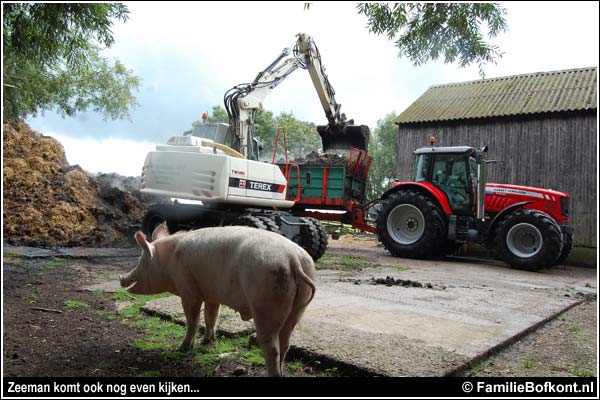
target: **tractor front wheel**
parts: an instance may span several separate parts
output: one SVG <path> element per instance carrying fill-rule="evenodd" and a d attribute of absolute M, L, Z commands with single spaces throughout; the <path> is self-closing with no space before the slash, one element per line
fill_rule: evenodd
<path fill-rule="evenodd" d="M 562 230 L 562 236 L 563 246 L 560 255 L 553 265 L 558 265 L 562 263 L 568 256 L 573 246 L 573 242 L 572 229 L 569 227 L 563 226 L 561 230 Z"/>
<path fill-rule="evenodd" d="M 446 220 L 438 206 L 428 197 L 418 192 L 407 190 L 403 190 L 392 194 L 386 199 L 382 201 L 381 210 L 377 219 L 377 226 L 378 238 L 392 255 L 399 257 L 419 258 L 439 256 L 439 245 L 446 242 Z"/>
<path fill-rule="evenodd" d="M 508 264 L 518 269 L 535 270 L 550 267 L 557 261 L 563 246 L 562 234 L 558 225 L 551 217 L 544 213 L 533 210 L 522 209 L 511 213 L 504 218 L 498 225 L 495 232 L 495 250 L 497 255 Z"/>

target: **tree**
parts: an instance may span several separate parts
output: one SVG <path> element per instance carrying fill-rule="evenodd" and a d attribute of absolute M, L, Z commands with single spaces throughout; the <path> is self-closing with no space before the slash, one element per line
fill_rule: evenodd
<path fill-rule="evenodd" d="M 271 160 L 274 148 L 275 140 L 278 127 L 282 127 L 286 129 L 287 147 L 290 158 L 301 157 L 313 151 L 320 151 L 322 144 L 314 124 L 298 120 L 292 112 L 282 112 L 275 118 L 271 110 L 257 109 L 254 120 L 254 132 L 255 136 L 262 144 L 261 159 L 266 159 Z M 227 113 L 223 107 L 219 106 L 212 106 L 212 114 L 208 117 L 207 122 L 212 123 L 222 122 L 229 123 Z M 286 158 L 283 149 L 283 138 L 280 137 L 277 155 L 277 159 Z M 201 121 L 195 121 L 192 125 L 194 126 L 201 123 Z"/>
<path fill-rule="evenodd" d="M 140 80 L 119 61 L 102 57 L 100 52 L 114 43 L 111 27 L 114 20 L 127 21 L 129 12 L 126 6 L 121 4 L 33 3 L 3 3 L 3 114 L 6 119 L 22 118 L 55 108 L 63 116 L 70 116 L 89 109 L 103 114 L 104 118 L 118 119 L 129 116 L 129 108 L 138 105 L 131 91 L 139 89 Z"/>
<path fill-rule="evenodd" d="M 286 129 L 287 146 L 289 157 L 294 158 L 304 157 L 305 155 L 314 151 L 320 152 L 322 145 L 321 140 L 316 128 L 315 124 L 298 120 L 291 111 L 289 112 L 283 112 L 275 119 L 277 127 L 282 127 Z M 282 151 L 278 151 L 278 155 L 285 157 Z M 272 134 L 272 142 L 274 142 L 275 134 Z M 282 139 L 280 145 L 284 145 Z"/>
<path fill-rule="evenodd" d="M 397 116 L 393 113 L 389 113 L 382 119 L 378 120 L 377 125 L 370 137 L 369 150 L 372 160 L 367 183 L 367 199 L 373 199 L 378 198 L 385 191 L 396 176 L 397 144 L 398 134 L 398 129 L 395 120 Z"/>
<path fill-rule="evenodd" d="M 508 30 L 505 18 L 506 10 L 497 3 L 395 3 L 391 5 L 387 3 L 362 3 L 357 5 L 358 13 L 367 16 L 369 31 L 379 35 L 384 33 L 390 40 L 394 40 L 402 56 L 406 56 L 417 66 L 443 56 L 445 64 L 458 60 L 461 67 L 476 63 L 479 67 L 480 75 L 484 76 L 483 65 L 490 62 L 495 63 L 502 55 L 498 47 L 485 42 L 482 30 L 486 30 L 488 38 L 493 39 L 498 33 Z"/>

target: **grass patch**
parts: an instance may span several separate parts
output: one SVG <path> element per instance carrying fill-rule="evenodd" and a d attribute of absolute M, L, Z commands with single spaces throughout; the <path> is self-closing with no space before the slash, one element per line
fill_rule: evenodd
<path fill-rule="evenodd" d="M 104 310 L 95 310 L 94 313 L 95 314 L 105 318 L 111 321 L 116 319 L 116 315 L 112 312 Z"/>
<path fill-rule="evenodd" d="M 291 361 L 286 364 L 287 369 L 291 372 L 299 372 L 303 369 L 303 365 L 301 361 L 297 360 L 293 360 L 295 361 Z"/>
<path fill-rule="evenodd" d="M 16 259 L 24 258 L 24 256 L 22 255 L 10 252 L 3 252 L 3 257 L 6 258 L 18 258 Z"/>
<path fill-rule="evenodd" d="M 85 307 L 88 307 L 88 304 L 82 301 L 74 300 L 68 300 L 64 302 L 64 306 L 69 309 L 72 310 Z"/>
<path fill-rule="evenodd" d="M 470 370 L 469 371 L 468 376 L 476 376 L 489 365 L 494 363 L 496 359 L 495 355 L 490 357 L 472 366 Z"/>
<path fill-rule="evenodd" d="M 29 298 L 33 301 L 34 301 L 38 300 L 41 296 L 37 293 L 34 292 L 29 295 Z"/>
<path fill-rule="evenodd" d="M 533 356 L 531 355 L 526 355 L 522 364 L 522 368 L 527 369 L 531 369 L 533 366 Z"/>
<path fill-rule="evenodd" d="M 48 262 L 45 263 L 37 267 L 37 271 L 35 275 L 39 277 L 43 276 L 45 272 L 51 271 L 64 266 L 65 264 L 65 260 L 57 257 L 50 257 Z M 67 277 L 64 278 L 67 279 Z"/>
<path fill-rule="evenodd" d="M 575 325 L 571 325 L 568 329 L 569 332 L 574 333 L 581 331 L 583 329 L 581 325 L 573 324 Z"/>
<path fill-rule="evenodd" d="M 399 264 L 395 264 L 390 266 L 398 271 L 403 272 L 410 270 L 410 268 L 405 266 L 403 266 Z"/>
<path fill-rule="evenodd" d="M 242 352 L 242 357 L 247 364 L 254 366 L 265 366 L 266 364 L 260 347 L 256 345 L 251 345 L 247 351 Z"/>
<path fill-rule="evenodd" d="M 137 375 L 135 376 L 137 377 L 160 377 L 160 371 L 145 371 L 141 373 Z"/>
<path fill-rule="evenodd" d="M 587 288 L 592 288 L 592 285 L 590 283 L 586 283 L 585 286 Z"/>
<path fill-rule="evenodd" d="M 571 370 L 568 372 L 572 375 L 579 377 L 595 377 L 595 375 L 593 372 L 586 370 Z"/>
<path fill-rule="evenodd" d="M 117 292 L 116 292 L 111 295 L 111 299 L 115 301 L 125 301 L 134 300 L 137 298 L 136 297 L 128 293 L 126 289 L 123 289 Z"/>

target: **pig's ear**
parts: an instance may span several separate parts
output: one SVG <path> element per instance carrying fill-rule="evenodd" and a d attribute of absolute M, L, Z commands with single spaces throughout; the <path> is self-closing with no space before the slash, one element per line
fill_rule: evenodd
<path fill-rule="evenodd" d="M 157 226 L 154 230 L 152 234 L 152 240 L 153 242 L 158 239 L 169 236 L 169 233 L 168 228 L 166 222 L 163 222 L 163 223 Z"/>
<path fill-rule="evenodd" d="M 141 231 L 137 231 L 139 232 L 136 232 L 135 237 L 136 241 L 143 251 L 148 253 L 152 259 L 153 253 L 153 247 L 148 241 L 147 243 L 146 236 Z"/>

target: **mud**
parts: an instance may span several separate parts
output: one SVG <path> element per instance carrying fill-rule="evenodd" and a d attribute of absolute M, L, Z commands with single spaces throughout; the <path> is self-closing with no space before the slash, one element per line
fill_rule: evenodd
<path fill-rule="evenodd" d="M 339 282 L 347 282 L 352 283 L 357 285 L 364 284 L 392 286 L 412 287 L 430 289 L 445 290 L 447 286 L 441 285 L 434 285 L 428 282 L 426 283 L 422 283 L 418 281 L 407 279 L 394 278 L 390 276 L 386 276 L 386 278 L 376 278 L 372 277 L 368 279 L 341 278 Z"/>
<path fill-rule="evenodd" d="M 332 153 L 330 154 L 320 154 L 314 151 L 304 157 L 296 158 L 291 162 L 301 165 L 345 165 L 349 159 L 341 155 Z"/>

